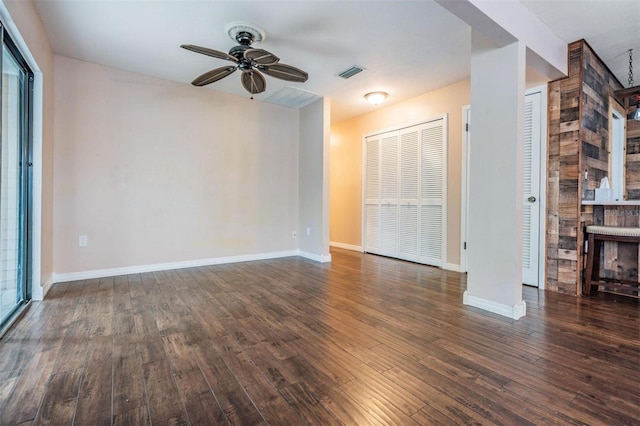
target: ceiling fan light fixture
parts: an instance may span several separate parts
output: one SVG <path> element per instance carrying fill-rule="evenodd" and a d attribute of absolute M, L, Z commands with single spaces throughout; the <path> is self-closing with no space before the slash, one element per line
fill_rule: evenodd
<path fill-rule="evenodd" d="M 378 91 L 374 92 L 367 93 L 364 97 L 372 106 L 377 106 L 383 103 L 388 95 L 386 92 Z"/>

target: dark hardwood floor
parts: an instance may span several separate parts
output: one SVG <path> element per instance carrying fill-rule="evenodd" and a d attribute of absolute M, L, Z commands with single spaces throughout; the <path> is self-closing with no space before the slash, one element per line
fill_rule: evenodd
<path fill-rule="evenodd" d="M 538 425 L 561 424 L 640 424 L 640 307 L 637 299 L 605 294 L 578 298 L 526 288 L 527 317 L 514 321 L 462 305 L 465 275 L 386 258 L 335 249 L 332 264 L 319 264 L 298 257 L 56 284 L 44 302 L 35 303 L 0 343 L 0 424 L 110 425 L 165 424 L 283 424 L 290 425 L 471 424 Z"/>

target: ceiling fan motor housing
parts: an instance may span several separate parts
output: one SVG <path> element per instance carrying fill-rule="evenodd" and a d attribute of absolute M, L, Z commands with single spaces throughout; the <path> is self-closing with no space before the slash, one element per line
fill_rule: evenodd
<path fill-rule="evenodd" d="M 232 47 L 229 51 L 229 55 L 230 55 L 236 58 L 241 64 L 244 59 L 244 52 L 250 49 L 253 49 L 248 45 L 239 45 Z"/>
<path fill-rule="evenodd" d="M 236 41 L 241 45 L 246 46 L 250 46 L 253 42 L 254 38 L 252 34 L 250 32 L 246 31 L 239 31 L 236 36 Z"/>

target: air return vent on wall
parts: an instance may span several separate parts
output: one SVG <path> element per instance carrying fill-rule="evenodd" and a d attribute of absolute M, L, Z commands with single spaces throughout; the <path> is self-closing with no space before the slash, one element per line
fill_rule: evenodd
<path fill-rule="evenodd" d="M 342 78 L 347 79 L 365 70 L 365 68 L 355 65 L 337 75 L 341 76 Z"/>

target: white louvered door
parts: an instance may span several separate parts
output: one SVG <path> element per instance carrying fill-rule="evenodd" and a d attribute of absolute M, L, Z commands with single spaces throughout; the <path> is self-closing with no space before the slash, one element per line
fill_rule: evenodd
<path fill-rule="evenodd" d="M 419 261 L 418 254 L 419 232 L 419 131 L 416 126 L 400 131 L 400 189 L 399 212 L 399 252 L 398 257 L 406 260 Z"/>
<path fill-rule="evenodd" d="M 381 212 L 380 253 L 388 256 L 397 257 L 398 253 L 398 147 L 398 136 L 397 132 L 393 132 L 382 135 L 380 151 L 381 177 L 380 183 L 381 189 L 381 199 L 380 208 Z"/>
<path fill-rule="evenodd" d="M 522 232 L 522 250 L 523 284 L 538 286 L 539 278 L 539 247 L 540 203 L 538 199 L 540 192 L 540 155 L 541 133 L 541 111 L 540 107 L 541 93 L 537 92 L 525 96 L 524 140 L 523 155 L 523 209 Z"/>
<path fill-rule="evenodd" d="M 429 122 L 365 138 L 365 157 L 364 247 L 367 252 L 438 266 L 444 266 L 446 249 L 446 116 Z"/>
<path fill-rule="evenodd" d="M 420 250 L 419 255 L 422 262 L 433 265 L 443 266 L 446 247 L 446 205 L 445 201 L 446 191 L 446 146 L 445 129 L 441 120 L 427 123 L 420 130 L 420 167 L 421 171 L 420 192 L 421 215 L 420 220 Z"/>
<path fill-rule="evenodd" d="M 365 224 L 364 229 L 365 243 L 364 247 L 366 252 L 380 254 L 380 161 L 380 135 L 366 138 L 365 147 L 365 186 L 364 209 L 364 216 Z"/>

